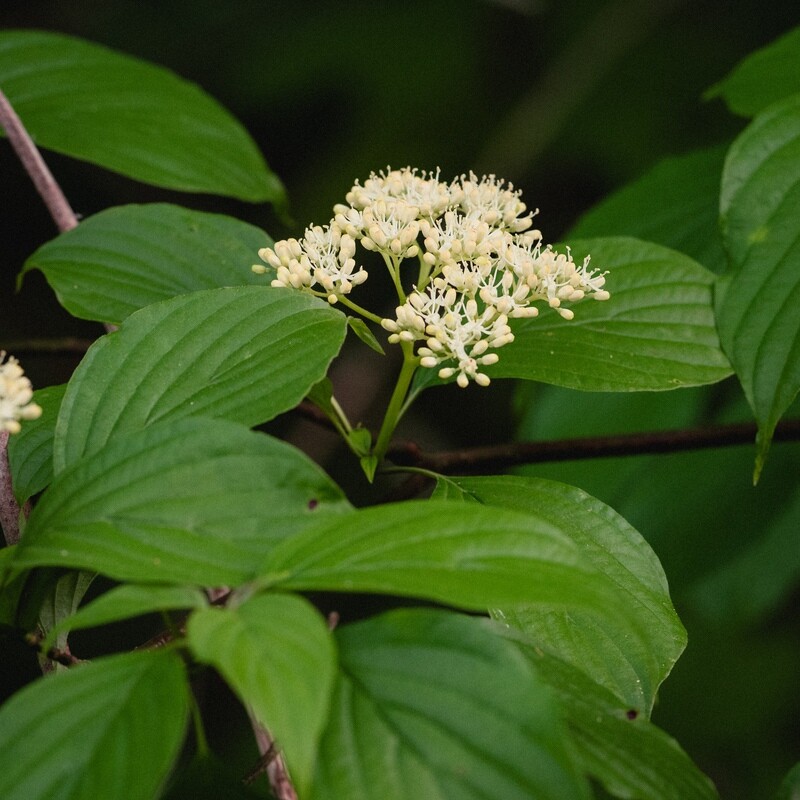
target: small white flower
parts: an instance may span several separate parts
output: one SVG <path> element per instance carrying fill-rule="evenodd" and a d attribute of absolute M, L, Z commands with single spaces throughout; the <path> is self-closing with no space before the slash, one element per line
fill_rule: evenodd
<path fill-rule="evenodd" d="M 5 361 L 6 351 L 0 351 L 0 430 L 7 431 L 13 435 L 21 430 L 20 421 L 37 419 L 42 413 L 41 407 L 32 402 L 33 392 L 30 380 L 24 376 L 24 372 L 16 358 L 10 356 Z"/>
<path fill-rule="evenodd" d="M 417 208 L 421 218 L 435 218 L 453 204 L 449 186 L 439 180 L 439 171 L 428 173 L 409 167 L 393 170 L 388 167 L 385 172 L 372 173 L 363 186 L 357 182 L 347 194 L 346 199 L 352 208 L 361 211 L 379 201 L 388 202 L 399 200 Z M 336 206 L 334 210 L 338 213 L 348 207 L 344 206 Z"/>
<path fill-rule="evenodd" d="M 259 256 L 276 269 L 276 276 L 271 286 L 313 290 L 315 294 L 326 295 L 330 303 L 335 303 L 339 296 L 349 294 L 355 286 L 367 280 L 368 274 L 361 266 L 356 272 L 355 251 L 355 241 L 349 234 L 341 232 L 336 224 L 323 226 L 314 226 L 307 228 L 303 240 L 290 239 L 276 242 L 273 248 L 264 248 L 259 251 Z M 322 287 L 322 291 L 314 291 L 313 287 L 317 284 Z M 253 271 L 260 272 L 264 269 L 256 266 Z"/>
<path fill-rule="evenodd" d="M 519 216 L 527 210 L 527 206 L 520 199 L 521 192 L 514 190 L 513 184 L 509 183 L 508 188 L 504 188 L 504 181 L 497 179 L 494 175 L 484 176 L 479 179 L 474 173 L 470 172 L 469 176 L 463 175 L 452 184 L 451 193 L 456 197 L 461 208 L 467 215 L 474 214 L 489 225 L 515 233 L 523 231 L 531 226 L 533 217 L 536 212 L 530 212 L 524 217 Z"/>

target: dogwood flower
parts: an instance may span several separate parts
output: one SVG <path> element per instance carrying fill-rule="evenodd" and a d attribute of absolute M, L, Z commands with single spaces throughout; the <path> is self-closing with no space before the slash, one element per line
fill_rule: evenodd
<path fill-rule="evenodd" d="M 535 303 L 544 302 L 566 321 L 575 317 L 569 305 L 588 298 L 608 300 L 604 274 L 589 268 L 589 257 L 577 265 L 568 251 L 560 253 L 544 243 L 541 231 L 531 228 L 536 211 L 529 211 L 517 189 L 492 175 L 464 174 L 449 183 L 441 181 L 439 170 L 429 173 L 408 167 L 393 170 L 389 167 L 356 184 L 346 193 L 346 203 L 334 206 L 334 216 L 328 225 L 307 228 L 302 240 L 287 239 L 259 252 L 260 257 L 277 271 L 271 285 L 305 290 L 326 298 L 332 303 L 341 300 L 352 309 L 377 322 L 389 333 L 389 343 L 414 343 L 421 368 L 436 368 L 441 379 L 454 378 L 462 388 L 472 381 L 485 386 L 490 380 L 482 368 L 498 362 L 497 350 L 515 340 L 508 320 L 534 317 L 540 312 Z M 382 253 L 400 299 L 393 318 L 381 319 L 344 297 L 367 278 L 366 269 L 356 266 L 355 251 L 358 242 L 366 249 Z M 409 259 L 420 267 L 416 282 L 408 292 L 410 280 L 402 279 L 399 264 Z M 254 266 L 254 272 L 267 272 L 264 266 Z"/>
<path fill-rule="evenodd" d="M 20 420 L 32 420 L 38 418 L 42 412 L 42 408 L 32 401 L 33 393 L 30 380 L 24 376 L 24 372 L 16 358 L 9 356 L 7 360 L 5 351 L 0 351 L 0 430 L 15 434 L 21 430 Z"/>

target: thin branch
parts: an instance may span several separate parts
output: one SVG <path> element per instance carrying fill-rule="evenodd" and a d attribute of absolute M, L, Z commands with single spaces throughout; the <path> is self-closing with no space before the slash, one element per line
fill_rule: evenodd
<path fill-rule="evenodd" d="M 44 202 L 56 225 L 61 232 L 70 230 L 78 225 L 78 220 L 70 205 L 46 164 L 33 141 L 4 93 L 0 90 L 0 124 L 4 129 L 13 148 Z"/>
<path fill-rule="evenodd" d="M 752 422 L 742 424 L 718 425 L 700 428 L 534 442 L 519 442 L 452 451 L 426 454 L 414 443 L 396 443 L 388 452 L 394 464 L 419 467 L 443 474 L 464 473 L 500 469 L 523 464 L 606 457 L 678 452 L 716 447 L 753 444 L 758 429 Z M 800 441 L 800 419 L 783 421 L 775 430 L 773 442 Z"/>
<path fill-rule="evenodd" d="M 7 449 L 9 435 L 8 431 L 0 431 L 0 526 L 3 530 L 6 545 L 10 546 L 17 543 L 20 537 L 19 521 L 22 513 L 26 518 L 30 512 L 30 506 L 27 502 L 21 509 L 14 494 L 10 467 Z"/>
<path fill-rule="evenodd" d="M 256 765 L 244 779 L 245 784 L 249 785 L 261 774 L 266 772 L 273 795 L 278 800 L 298 800 L 297 795 L 288 772 L 284 759 L 271 735 L 256 719 L 251 709 L 248 708 L 251 723 L 261 757 Z"/>
<path fill-rule="evenodd" d="M 20 358 L 43 355 L 52 355 L 56 356 L 67 355 L 83 356 L 95 340 L 76 337 L 61 337 L 59 338 L 37 338 L 14 340 L 5 343 L 4 348 L 7 352 L 13 353 Z"/>

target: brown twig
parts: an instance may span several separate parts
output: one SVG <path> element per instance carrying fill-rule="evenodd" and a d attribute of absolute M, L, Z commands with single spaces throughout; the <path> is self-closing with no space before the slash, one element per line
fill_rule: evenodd
<path fill-rule="evenodd" d="M 292 783 L 283 757 L 270 733 L 257 721 L 251 709 L 248 709 L 255 737 L 261 757 L 256 765 L 244 779 L 245 784 L 249 785 L 261 774 L 266 773 L 272 791 L 277 800 L 298 800 L 296 792 Z"/>
<path fill-rule="evenodd" d="M 0 90 L 0 124 L 6 132 L 10 143 L 44 202 L 59 231 L 64 232 L 70 230 L 78 225 L 78 220 L 64 194 L 47 166 L 33 141 L 4 93 Z"/>
<path fill-rule="evenodd" d="M 53 355 L 57 356 L 66 355 L 82 356 L 94 342 L 94 340 L 76 337 L 62 337 L 58 338 L 38 338 L 14 340 L 4 343 L 4 349 L 8 352 L 12 353 L 21 358 L 40 355 Z"/>
<path fill-rule="evenodd" d="M 396 465 L 417 467 L 444 474 L 501 469 L 522 464 L 618 456 L 679 452 L 692 450 L 754 443 L 757 429 L 754 423 L 718 425 L 699 428 L 535 442 L 521 442 L 426 454 L 415 443 L 397 443 L 389 450 L 389 456 Z M 800 441 L 800 419 L 786 420 L 776 427 L 773 442 Z"/>
<path fill-rule="evenodd" d="M 19 541 L 20 534 L 19 521 L 21 510 L 17 502 L 13 491 L 12 480 L 7 449 L 9 435 L 8 431 L 0 431 L 0 527 L 2 527 L 6 545 L 11 546 Z"/>

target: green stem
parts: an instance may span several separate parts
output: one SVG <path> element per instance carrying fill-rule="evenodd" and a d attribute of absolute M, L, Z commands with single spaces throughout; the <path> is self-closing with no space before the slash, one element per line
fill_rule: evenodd
<path fill-rule="evenodd" d="M 405 409 L 404 402 L 414 374 L 419 364 L 419 359 L 413 353 L 413 342 L 401 342 L 404 359 L 402 368 L 398 376 L 397 382 L 389 402 L 384 419 L 373 450 L 373 455 L 380 461 L 384 456 L 387 450 L 393 433 Z"/>
<path fill-rule="evenodd" d="M 401 305 L 405 303 L 407 299 L 400 278 L 400 260 L 395 257 L 389 257 L 387 254 L 383 253 L 383 257 L 395 287 L 397 295 Z"/>
<path fill-rule="evenodd" d="M 381 324 L 382 318 L 357 304 L 352 301 L 347 297 L 343 295 L 338 295 L 338 301 L 365 318 L 379 325 Z"/>
<path fill-rule="evenodd" d="M 193 721 L 197 751 L 198 755 L 204 758 L 209 755 L 210 750 L 206 736 L 200 710 L 196 698 L 192 695 L 190 699 L 191 713 Z"/>

